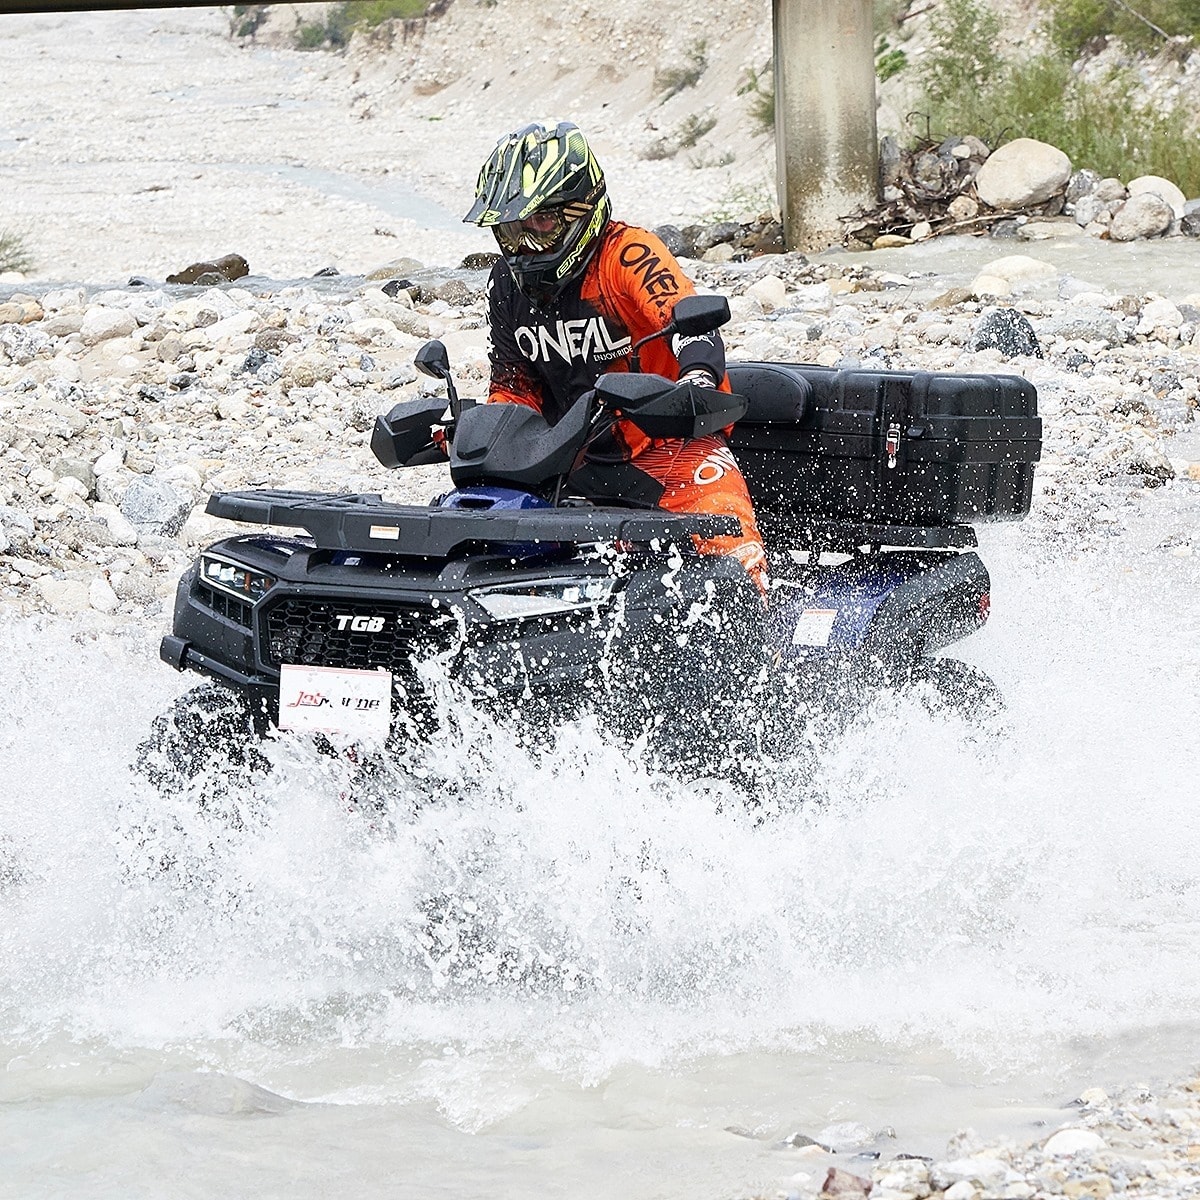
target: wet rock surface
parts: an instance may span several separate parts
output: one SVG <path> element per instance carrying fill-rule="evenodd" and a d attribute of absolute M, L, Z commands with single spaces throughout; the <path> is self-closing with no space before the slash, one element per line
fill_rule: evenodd
<path fill-rule="evenodd" d="M 1160 1200 L 1194 1195 L 1200 1172 L 1200 1079 L 1158 1092 L 1141 1085 L 1115 1096 L 1093 1087 L 1069 1104 L 1060 1127 L 1027 1144 L 984 1140 L 968 1128 L 951 1137 L 945 1157 L 934 1159 L 897 1153 L 892 1129 L 870 1137 L 870 1145 L 889 1148 L 870 1152 L 879 1161 L 872 1166 L 860 1148 L 838 1152 L 827 1137 L 798 1134 L 787 1141 L 781 1153 L 791 1155 L 799 1169 L 787 1179 L 779 1195 L 787 1200 L 861 1196 L 877 1200 L 1052 1200 L 1103 1200 L 1114 1195 Z"/>

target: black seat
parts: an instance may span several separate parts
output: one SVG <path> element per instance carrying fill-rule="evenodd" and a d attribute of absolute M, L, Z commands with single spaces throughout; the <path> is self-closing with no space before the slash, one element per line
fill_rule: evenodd
<path fill-rule="evenodd" d="M 747 399 L 749 408 L 738 424 L 795 424 L 801 421 L 811 404 L 812 385 L 789 364 L 771 363 L 729 363 L 726 367 L 731 390 Z"/>

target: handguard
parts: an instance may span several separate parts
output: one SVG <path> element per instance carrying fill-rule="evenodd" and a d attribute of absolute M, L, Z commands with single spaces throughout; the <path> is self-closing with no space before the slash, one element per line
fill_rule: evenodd
<path fill-rule="evenodd" d="M 747 403 L 744 397 L 689 383 L 676 383 L 656 375 L 627 373 L 615 373 L 600 377 L 595 386 L 595 391 L 604 412 L 615 418 L 627 419 L 648 436 L 654 438 L 693 438 L 711 435 L 733 424 L 746 413 Z"/>

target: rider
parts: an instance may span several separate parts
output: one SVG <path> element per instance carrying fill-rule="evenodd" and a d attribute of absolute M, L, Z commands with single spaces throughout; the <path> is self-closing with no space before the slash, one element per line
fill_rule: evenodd
<path fill-rule="evenodd" d="M 677 299 L 694 294 L 694 288 L 662 241 L 649 231 L 613 220 L 602 171 L 577 125 L 566 121 L 528 124 L 501 139 L 478 173 L 475 202 L 463 221 L 491 228 L 502 252 L 488 283 L 491 375 L 489 400 L 527 404 L 554 423 L 604 372 L 628 369 L 632 344 L 666 327 Z M 651 439 L 626 420 L 619 420 L 593 442 L 573 479 L 585 492 L 618 490 L 624 500 L 673 511 L 736 516 L 742 535 L 695 539 L 699 553 L 736 556 L 764 596 L 767 589 L 767 563 L 746 484 L 722 433 L 690 439 Z M 728 391 L 723 341 L 716 332 L 704 336 L 653 340 L 639 352 L 643 370 Z"/>

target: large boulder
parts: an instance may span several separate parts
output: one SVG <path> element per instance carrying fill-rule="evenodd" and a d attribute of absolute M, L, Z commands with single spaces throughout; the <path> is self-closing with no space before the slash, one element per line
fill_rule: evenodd
<path fill-rule="evenodd" d="M 976 190 L 981 200 L 993 208 L 1006 209 L 1021 209 L 1041 204 L 1064 189 L 1071 177 L 1071 162 L 1067 155 L 1055 147 L 1033 139 L 1019 138 L 997 149 L 981 167 L 975 180 Z"/>
<path fill-rule="evenodd" d="M 1131 195 L 1124 205 L 1115 213 L 1109 231 L 1110 238 L 1114 241 L 1125 242 L 1162 235 L 1168 231 L 1174 219 L 1174 210 L 1166 200 L 1151 191 Z"/>
<path fill-rule="evenodd" d="M 1181 217 L 1184 213 L 1187 200 L 1180 188 L 1169 180 L 1158 176 L 1148 175 L 1131 180 L 1126 189 L 1131 196 L 1149 193 L 1155 194 L 1167 202 L 1171 207 L 1175 217 Z"/>

